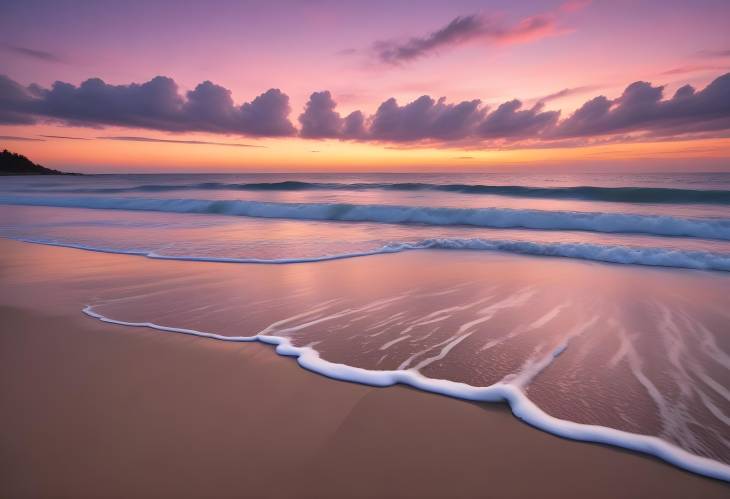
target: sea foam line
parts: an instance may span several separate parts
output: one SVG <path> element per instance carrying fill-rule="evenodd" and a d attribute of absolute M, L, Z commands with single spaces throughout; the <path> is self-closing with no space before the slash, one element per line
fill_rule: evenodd
<path fill-rule="evenodd" d="M 170 333 L 178 333 L 231 342 L 259 342 L 276 346 L 275 350 L 279 355 L 296 357 L 299 365 L 308 370 L 337 380 L 357 383 L 377 387 L 384 387 L 402 384 L 424 391 L 475 402 L 507 402 L 515 416 L 530 425 L 554 435 L 573 440 L 610 445 L 654 456 L 678 467 L 697 474 L 730 482 L 730 465 L 691 453 L 657 437 L 632 433 L 611 428 L 562 420 L 549 415 L 532 402 L 518 386 L 503 382 L 484 387 L 479 387 L 463 383 L 426 377 L 415 370 L 376 371 L 332 362 L 322 359 L 317 351 L 310 347 L 295 347 L 288 338 L 271 335 L 238 336 L 232 337 L 189 329 L 170 327 L 147 322 L 129 322 L 112 319 L 94 311 L 92 305 L 83 307 L 83 313 L 100 321 L 124 326 L 149 328 Z"/>
<path fill-rule="evenodd" d="M 683 218 L 672 216 L 623 213 L 610 213 L 499 208 L 468 208 L 380 205 L 365 205 L 342 203 L 287 203 L 235 200 L 172 199 L 94 197 L 18 196 L 6 195 L 0 197 L 0 204 L 83 208 L 94 209 L 208 214 L 296 220 L 363 222 L 395 224 L 417 224 L 437 226 L 467 226 L 493 228 L 513 228 L 555 230 L 570 230 L 606 233 L 638 233 L 659 236 L 675 236 L 725 240 L 730 240 L 730 218 Z"/>
<path fill-rule="evenodd" d="M 390 243 L 376 249 L 330 255 L 307 257 L 272 259 L 216 257 L 200 256 L 180 256 L 162 255 L 150 250 L 136 249 L 117 249 L 63 242 L 38 239 L 8 237 L 11 239 L 28 243 L 71 248 L 98 252 L 142 256 L 152 259 L 226 263 L 279 264 L 313 263 L 327 261 L 419 250 L 449 250 L 492 251 L 537 256 L 569 258 L 607 263 L 689 269 L 697 270 L 730 271 L 730 255 L 705 251 L 692 251 L 661 248 L 608 245 L 599 245 L 587 243 L 541 243 L 526 241 L 504 240 L 493 240 L 477 238 L 436 238 L 413 242 Z"/>

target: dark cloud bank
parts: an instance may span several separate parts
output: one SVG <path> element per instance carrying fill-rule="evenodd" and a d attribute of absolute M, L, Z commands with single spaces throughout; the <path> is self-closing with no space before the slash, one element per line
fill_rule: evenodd
<path fill-rule="evenodd" d="M 717 78 L 700 92 L 688 85 L 681 87 L 670 99 L 664 99 L 664 88 L 645 82 L 636 82 L 628 86 L 620 97 L 613 99 L 601 96 L 589 100 L 571 115 L 560 121 L 560 111 L 544 110 L 544 100 L 531 107 L 525 107 L 521 101 L 514 99 L 489 110 L 478 100 L 448 103 L 443 98 L 435 100 L 427 95 L 401 106 L 393 97 L 382 103 L 374 114 L 366 119 L 358 110 L 343 118 L 336 110 L 336 104 L 329 92 L 317 92 L 312 95 L 303 114 L 299 118 L 302 137 L 366 140 L 401 143 L 417 142 L 469 144 L 524 143 L 529 141 L 547 144 L 570 140 L 572 144 L 578 144 L 575 139 L 587 139 L 621 134 L 623 139 L 632 134 L 652 138 L 661 138 L 730 130 L 730 72 Z"/>
<path fill-rule="evenodd" d="M 57 81 L 49 90 L 35 85 L 23 86 L 5 76 L 0 76 L 0 124 L 23 125 L 48 120 L 79 126 L 93 127 L 116 126 L 174 132 L 203 132 L 255 137 L 299 136 L 314 139 L 331 139 L 469 147 L 492 147 L 506 145 L 556 145 L 570 141 L 572 145 L 589 143 L 593 139 L 617 136 L 624 140 L 637 137 L 660 138 L 685 137 L 693 134 L 720 135 L 730 131 L 730 72 L 719 77 L 700 92 L 687 84 L 667 99 L 663 87 L 640 81 L 631 83 L 616 100 L 601 96 L 589 100 L 571 115 L 561 119 L 560 111 L 546 110 L 544 100 L 529 108 L 518 100 L 512 100 L 490 109 L 477 100 L 452 103 L 425 95 L 401 106 L 393 97 L 386 100 L 368 117 L 359 110 L 342 117 L 329 91 L 314 92 L 299 117 L 299 130 L 290 122 L 289 97 L 278 89 L 271 89 L 241 105 L 234 104 L 229 90 L 207 81 L 182 96 L 172 78 L 157 77 L 143 84 L 109 85 L 99 79 L 90 79 L 77 86 Z"/>
<path fill-rule="evenodd" d="M 97 78 L 89 79 L 77 86 L 57 81 L 49 90 L 35 85 L 24 87 L 4 76 L 0 76 L 0 123 L 22 124 L 34 122 L 36 117 L 50 118 L 74 125 L 99 127 L 107 125 L 151 129 L 175 132 L 187 132 L 192 131 L 236 134 L 252 136 L 285 136 L 294 134 L 295 130 L 288 118 L 290 111 L 288 96 L 277 89 L 271 89 L 252 100 L 239 106 L 234 105 L 230 91 L 206 80 L 184 96 L 180 95 L 177 85 L 171 78 L 159 76 L 143 84 L 111 85 Z"/>

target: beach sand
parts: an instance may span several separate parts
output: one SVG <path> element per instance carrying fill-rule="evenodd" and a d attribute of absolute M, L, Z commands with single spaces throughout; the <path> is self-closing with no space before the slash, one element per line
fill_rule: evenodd
<path fill-rule="evenodd" d="M 693 475 L 652 458 L 604 446 L 568 441 L 537 430 L 515 419 L 505 405 L 471 403 L 401 387 L 375 388 L 332 380 L 300 368 L 293 358 L 279 357 L 271 347 L 255 343 L 233 343 L 102 323 L 82 314 L 80 309 L 101 294 L 99 274 L 105 270 L 134 282 L 135 273 L 168 277 L 194 271 L 190 264 L 43 246 L 0 240 L 0 462 L 0 497 L 50 497 L 562 497 L 709 498 L 730 496 L 728 484 Z"/>

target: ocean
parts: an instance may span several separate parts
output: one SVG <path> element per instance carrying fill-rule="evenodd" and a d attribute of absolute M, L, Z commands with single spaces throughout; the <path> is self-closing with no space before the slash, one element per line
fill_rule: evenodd
<path fill-rule="evenodd" d="M 189 274 L 161 282 L 107 283 L 108 290 L 83 311 L 101 320 L 234 341 L 260 341 L 276 344 L 278 353 L 295 356 L 304 367 L 333 378 L 381 386 L 399 383 L 463 399 L 509 403 L 515 415 L 533 426 L 568 438 L 605 443 L 648 453 L 691 471 L 730 481 L 730 173 L 654 174 L 281 174 L 145 175 L 98 175 L 63 177 L 5 177 L 0 185 L 0 236 L 21 241 L 188 262 Z M 215 274 L 195 272 L 200 261 L 225 262 Z"/>

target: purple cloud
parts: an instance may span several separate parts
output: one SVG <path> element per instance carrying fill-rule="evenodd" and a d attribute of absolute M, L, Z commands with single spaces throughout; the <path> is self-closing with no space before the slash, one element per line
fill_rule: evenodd
<path fill-rule="evenodd" d="M 366 120 L 364 114 L 359 110 L 351 113 L 344 119 L 342 131 L 342 137 L 350 139 L 364 139 L 367 137 Z"/>
<path fill-rule="evenodd" d="M 344 118 L 335 110 L 336 104 L 329 91 L 321 91 L 312 93 L 303 113 L 298 117 L 301 125 L 300 137 L 309 138 L 365 139 L 367 134 L 365 118 L 361 111 L 354 111 Z"/>
<path fill-rule="evenodd" d="M 261 148 L 266 146 L 248 144 L 217 142 L 193 140 L 184 140 L 164 139 L 136 136 L 108 136 L 104 137 L 97 137 L 97 139 L 104 140 L 140 142 L 167 143 L 195 145 L 210 145 L 235 147 L 254 148 Z M 70 137 L 61 137 L 64 138 L 72 138 Z"/>
<path fill-rule="evenodd" d="M 299 117 L 299 121 L 301 125 L 300 136 L 307 138 L 331 138 L 342 136 L 343 120 L 339 113 L 335 112 L 336 104 L 329 91 L 321 91 L 312 93 L 303 113 Z"/>
<path fill-rule="evenodd" d="M 399 64 L 409 62 L 436 53 L 440 50 L 474 41 L 481 41 L 487 43 L 521 43 L 553 35 L 558 32 L 555 15 L 550 13 L 528 17 L 511 26 L 506 26 L 496 19 L 478 14 L 457 17 L 444 27 L 426 35 L 418 37 L 413 37 L 405 41 L 377 41 L 373 46 L 374 53 L 381 62 L 389 64 Z"/>
<path fill-rule="evenodd" d="M 29 90 L 4 75 L 0 75 L 0 124 L 31 124 L 35 121 L 32 116 L 28 114 L 28 108 L 33 98 Z"/>
<path fill-rule="evenodd" d="M 581 94 L 593 91 L 599 89 L 600 87 L 596 85 L 587 85 L 583 86 L 562 89 L 562 90 L 549 94 L 537 99 L 538 102 L 546 103 L 550 101 L 569 96 Z"/>
<path fill-rule="evenodd" d="M 330 91 L 313 92 L 299 118 L 300 130 L 295 129 L 288 117 L 290 112 L 287 96 L 277 89 L 272 89 L 239 106 L 235 105 L 228 89 L 207 81 L 182 96 L 171 78 L 157 77 L 143 84 L 109 85 L 98 79 L 87 80 L 78 86 L 57 82 L 49 90 L 32 85 L 26 87 L 0 75 L 0 123 L 19 125 L 46 119 L 82 126 L 99 128 L 107 125 L 177 132 L 193 131 L 244 136 L 300 136 L 304 138 L 368 141 L 398 144 L 428 144 L 437 146 L 500 147 L 550 147 L 563 144 L 573 146 L 601 141 L 633 141 L 645 138 L 668 140 L 681 137 L 720 136 L 730 131 L 730 72 L 719 77 L 699 92 L 689 85 L 679 88 L 671 98 L 664 98 L 664 87 L 641 81 L 630 84 L 618 98 L 596 97 L 589 100 L 563 120 L 559 110 L 545 110 L 543 100 L 528 108 L 515 98 L 490 110 L 477 99 L 455 103 L 425 95 L 402 105 L 391 97 L 382 102 L 374 114 L 368 116 L 358 110 L 342 118 Z M 124 140 L 139 140 L 125 136 Z"/>
<path fill-rule="evenodd" d="M 730 72 L 717 78 L 704 89 L 698 92 L 689 85 L 682 86 L 671 99 L 662 100 L 664 86 L 653 87 L 649 82 L 636 82 L 629 85 L 618 99 L 610 100 L 603 96 L 597 97 L 589 101 L 556 127 L 553 133 L 553 137 L 581 137 L 642 131 L 656 136 L 681 134 L 730 129 Z"/>
<path fill-rule="evenodd" d="M 716 71 L 725 69 L 725 66 L 711 65 L 687 65 L 673 68 L 662 72 L 661 74 L 669 76 L 699 72 Z"/>
<path fill-rule="evenodd" d="M 17 141 L 44 141 L 44 139 L 25 137 L 20 136 L 16 136 L 0 135 L 0 140 Z"/>
<path fill-rule="evenodd" d="M 74 140 L 94 140 L 90 138 L 80 137 L 69 136 L 53 135 L 39 135 L 42 137 L 55 139 Z"/>
<path fill-rule="evenodd" d="M 257 136 L 286 136 L 295 134 L 295 129 L 288 118 L 290 112 L 289 98 L 278 89 L 271 89 L 249 102 L 236 107 L 228 90 L 208 81 L 202 83 L 184 97 L 179 94 L 177 84 L 170 78 L 159 76 L 143 84 L 111 85 L 97 78 L 88 79 L 78 86 L 57 81 L 49 90 L 34 85 L 23 87 L 6 77 L 0 76 L 0 123 L 32 123 L 37 118 L 46 118 L 74 125 L 95 127 L 120 126 L 178 132 L 196 131 Z"/>
<path fill-rule="evenodd" d="M 553 127 L 560 116 L 560 111 L 542 111 L 543 104 L 539 103 L 529 109 L 521 110 L 522 103 L 518 100 L 513 100 L 502 104 L 494 111 L 488 115 L 484 121 L 478 126 L 477 132 L 480 137 L 490 139 L 496 139 L 537 138 L 544 131 Z"/>
<path fill-rule="evenodd" d="M 288 118 L 290 112 L 289 97 L 278 89 L 271 89 L 258 96 L 251 103 L 244 103 L 240 108 L 240 121 L 241 133 L 256 136 L 285 136 L 295 134 L 296 130 Z"/>
<path fill-rule="evenodd" d="M 698 52 L 698 55 L 702 57 L 713 58 L 719 58 L 730 57 L 730 49 L 725 50 L 703 50 Z"/>
<path fill-rule="evenodd" d="M 55 54 L 50 52 L 39 50 L 29 48 L 15 45 L 8 44 L 4 45 L 5 49 L 16 54 L 22 55 L 22 56 L 46 62 L 52 62 L 56 63 L 65 61 L 62 58 Z"/>
<path fill-rule="evenodd" d="M 484 113 L 479 100 L 465 101 L 455 104 L 447 104 L 444 97 L 436 101 L 430 97 L 425 95 L 401 107 L 394 98 L 390 98 L 381 104 L 375 114 L 371 117 L 368 137 L 375 140 L 398 142 L 406 142 L 423 140 L 430 141 L 441 141 L 460 140 L 470 136 L 475 126 L 482 118 Z"/>

